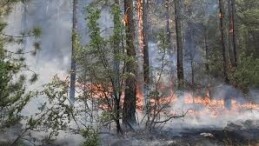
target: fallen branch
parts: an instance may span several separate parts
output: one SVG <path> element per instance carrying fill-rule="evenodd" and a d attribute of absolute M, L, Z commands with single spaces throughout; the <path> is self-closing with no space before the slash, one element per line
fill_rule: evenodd
<path fill-rule="evenodd" d="M 188 109 L 184 114 L 180 115 L 173 115 L 166 119 L 162 121 L 154 121 L 154 124 L 165 123 L 171 120 L 172 119 L 181 118 L 185 116 L 189 111 Z"/>

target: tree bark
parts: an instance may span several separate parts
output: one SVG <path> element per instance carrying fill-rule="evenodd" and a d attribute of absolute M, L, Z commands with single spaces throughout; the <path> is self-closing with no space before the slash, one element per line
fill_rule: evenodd
<path fill-rule="evenodd" d="M 233 30 L 232 23 L 232 13 L 231 15 L 232 11 L 231 4 L 231 0 L 229 0 L 227 1 L 228 13 L 228 26 L 229 24 L 228 29 L 228 48 L 227 46 L 228 50 L 228 54 L 229 60 L 232 66 L 234 66 L 234 57 L 233 50 L 232 35 Z"/>
<path fill-rule="evenodd" d="M 169 52 L 172 56 L 173 52 L 173 49 L 171 41 L 171 37 L 170 22 L 169 7 L 169 0 L 167 0 L 165 1 L 166 15 L 166 35 L 168 46 Z"/>
<path fill-rule="evenodd" d="M 147 3 L 142 0 L 137 0 L 138 12 L 138 16 L 139 24 L 138 22 L 139 32 L 139 44 L 141 55 L 143 55 L 143 69 L 144 75 L 143 73 L 144 81 L 144 98 L 146 104 L 146 98 L 148 90 L 148 86 L 150 82 L 150 72 L 149 63 L 149 59 L 148 34 L 147 29 L 148 31 L 147 16 Z M 143 88 L 142 86 L 141 88 Z"/>
<path fill-rule="evenodd" d="M 194 75 L 195 77 L 194 66 L 194 62 L 195 48 L 193 36 L 194 36 L 193 33 L 193 27 L 192 29 L 190 25 L 190 30 L 188 31 L 190 31 L 189 35 L 191 36 L 189 36 L 190 42 L 189 40 L 190 45 L 188 46 L 190 46 L 189 50 L 190 50 L 189 54 L 190 58 L 191 70 L 191 77 L 192 85 L 192 89 L 194 88 L 195 82 Z"/>
<path fill-rule="evenodd" d="M 123 119 L 123 124 L 127 126 L 131 126 L 136 123 L 136 119 L 135 115 L 136 109 L 136 78 L 135 80 L 136 72 L 136 54 L 134 46 L 134 30 L 133 11 L 133 1 L 131 0 L 124 0 L 124 15 L 126 38 L 126 50 L 128 58 L 126 62 L 126 71 L 128 74 L 126 81 L 125 95 L 123 107 L 123 114 L 122 121 Z"/>
<path fill-rule="evenodd" d="M 114 40 L 113 47 L 113 51 L 114 55 L 113 62 L 113 70 L 114 74 L 113 81 L 114 101 L 114 107 L 115 119 L 117 133 L 122 133 L 122 130 L 120 124 L 120 114 L 121 110 L 120 105 L 121 94 L 120 77 L 120 60 L 116 57 L 119 55 L 120 51 L 120 44 L 121 40 L 120 36 L 121 32 L 120 11 L 119 11 L 120 9 L 119 0 L 115 0 L 114 9 L 113 19 L 114 27 L 114 35 L 113 42 Z"/>
<path fill-rule="evenodd" d="M 233 49 L 234 57 L 234 62 L 233 66 L 234 66 L 236 67 L 238 63 L 237 53 L 237 49 L 236 34 L 235 19 L 236 8 L 235 7 L 235 0 L 231 0 L 231 6 L 232 10 L 231 12 L 232 18 L 231 22 L 232 20 L 232 31 L 233 29 L 232 36 Z"/>
<path fill-rule="evenodd" d="M 208 51 L 208 43 L 207 32 L 207 28 L 208 27 L 204 26 L 204 40 L 205 54 L 205 69 L 208 74 L 209 70 L 209 65 L 208 60 L 209 62 L 209 58 L 208 54 L 209 56 Z"/>
<path fill-rule="evenodd" d="M 148 18 L 147 20 L 148 16 L 148 12 L 147 14 L 148 7 L 147 3 L 143 0 L 142 0 L 143 10 L 143 34 L 142 32 L 143 36 L 143 42 L 144 58 L 144 81 L 146 84 L 147 86 L 150 82 L 150 75 L 149 58 L 149 54 L 148 37 Z"/>
<path fill-rule="evenodd" d="M 77 35 L 76 33 L 77 29 L 77 10 L 78 0 L 73 0 L 73 10 L 72 27 L 72 42 L 71 59 L 71 66 L 70 83 L 70 92 L 69 97 L 71 104 L 73 104 L 75 100 L 75 90 L 76 74 L 76 66 L 75 51 Z"/>
<path fill-rule="evenodd" d="M 223 76 L 226 83 L 230 82 L 229 81 L 227 73 L 227 67 L 226 52 L 225 44 L 224 29 L 224 13 L 223 8 L 224 10 L 223 0 L 219 0 L 219 12 L 220 26 L 221 42 L 222 51 L 223 63 Z"/>
<path fill-rule="evenodd" d="M 184 78 L 183 61 L 183 45 L 182 38 L 181 21 L 181 15 L 180 4 L 180 0 L 174 0 L 175 4 L 175 25 L 176 35 L 177 51 L 177 71 L 178 83 L 178 87 L 183 87 L 184 85 Z"/>

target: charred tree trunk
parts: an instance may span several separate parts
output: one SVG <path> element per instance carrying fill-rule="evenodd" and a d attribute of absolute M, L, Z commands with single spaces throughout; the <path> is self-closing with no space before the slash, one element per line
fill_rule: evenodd
<path fill-rule="evenodd" d="M 219 0 L 219 13 L 220 25 L 221 41 L 222 52 L 223 64 L 223 76 L 226 83 L 230 82 L 229 81 L 227 73 L 227 67 L 226 52 L 225 44 L 224 29 L 224 13 L 223 8 L 224 10 L 223 0 Z"/>
<path fill-rule="evenodd" d="M 71 66 L 70 83 L 70 92 L 69 97 L 71 104 L 73 104 L 75 100 L 75 91 L 76 75 L 76 66 L 75 51 L 77 35 L 76 33 L 77 27 L 77 10 L 78 0 L 73 0 L 73 10 L 72 27 L 72 42 L 71 59 Z"/>
<path fill-rule="evenodd" d="M 115 4 L 113 8 L 114 10 L 113 18 L 114 28 L 114 35 L 113 42 L 114 40 L 113 47 L 114 58 L 113 69 L 114 73 L 113 82 L 114 100 L 114 106 L 115 120 L 117 133 L 122 133 L 122 130 L 120 124 L 120 110 L 121 112 L 120 105 L 121 94 L 120 77 L 120 61 L 117 56 L 119 55 L 120 51 L 120 44 L 121 40 L 120 36 L 121 32 L 120 11 L 119 0 L 114 0 Z"/>
<path fill-rule="evenodd" d="M 177 69 L 178 85 L 179 87 L 183 87 L 184 85 L 184 78 L 183 61 L 183 45 L 182 38 L 181 21 L 181 15 L 180 4 L 180 0 L 174 0 L 175 4 L 175 25 L 176 35 L 177 51 Z"/>
<path fill-rule="evenodd" d="M 121 133 L 122 133 L 122 131 L 120 123 L 120 96 L 119 99 L 115 99 L 114 108 L 115 116 L 116 130 L 118 134 Z"/>
<path fill-rule="evenodd" d="M 136 54 L 134 46 L 134 30 L 133 11 L 133 1 L 131 0 L 124 0 L 124 15 L 126 38 L 126 50 L 128 58 L 126 64 L 126 71 L 128 74 L 126 81 L 125 95 L 123 107 L 123 116 L 122 118 L 124 125 L 129 126 L 136 123 L 136 119 L 135 115 L 136 109 L 136 81 L 135 77 L 136 73 Z"/>

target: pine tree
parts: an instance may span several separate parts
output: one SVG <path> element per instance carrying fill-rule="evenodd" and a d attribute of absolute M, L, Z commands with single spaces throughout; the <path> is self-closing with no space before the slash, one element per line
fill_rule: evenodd
<path fill-rule="evenodd" d="M 121 81 L 120 74 L 120 61 L 118 58 L 118 57 L 122 50 L 120 46 L 121 42 L 121 25 L 120 9 L 119 0 L 115 0 L 114 3 L 113 10 L 113 14 L 114 32 L 113 43 L 113 56 L 114 54 L 113 63 L 113 82 L 114 100 L 115 100 L 114 107 L 115 118 L 116 126 L 117 133 L 122 133 L 122 130 L 120 124 L 120 113 L 121 109 L 120 105 L 121 97 L 121 90 L 120 79 Z"/>
<path fill-rule="evenodd" d="M 134 44 L 134 29 L 133 10 L 133 1 L 131 0 L 124 0 L 124 17 L 126 37 L 126 47 L 127 57 L 129 58 L 126 62 L 126 71 L 128 75 L 127 75 L 125 91 L 125 95 L 123 107 L 123 115 L 122 119 L 124 124 L 129 126 L 136 123 L 136 119 L 135 115 L 136 111 L 136 78 L 135 80 L 136 72 L 136 54 Z"/>
<path fill-rule="evenodd" d="M 73 10 L 72 27 L 72 42 L 71 59 L 71 65 L 70 82 L 70 100 L 71 104 L 73 104 L 75 100 L 75 91 L 76 75 L 76 60 L 75 56 L 77 36 L 77 14 L 78 0 L 73 0 Z"/>
<path fill-rule="evenodd" d="M 184 77 L 183 60 L 183 46 L 182 35 L 181 12 L 180 0 L 176 0 L 174 1 L 175 13 L 175 26 L 176 36 L 177 52 L 177 69 L 178 85 L 179 87 L 183 87 L 184 85 Z"/>
<path fill-rule="evenodd" d="M 23 49 L 18 49 L 14 52 L 6 49 L 5 47 L 9 44 L 13 44 L 23 42 L 25 35 L 32 36 L 39 36 L 41 31 L 37 28 L 29 32 L 24 32 L 24 35 L 20 35 L 14 36 L 7 34 L 3 31 L 7 24 L 4 20 L 4 16 L 7 16 L 11 11 L 13 6 L 17 1 L 4 0 L 0 2 L 0 128 L 7 128 L 19 123 L 22 118 L 21 112 L 25 106 L 29 101 L 33 95 L 36 95 L 32 92 L 26 90 L 26 84 L 35 82 L 37 79 L 37 75 L 33 72 L 32 76 L 29 80 L 24 74 L 25 71 L 28 71 L 28 67 L 25 63 L 26 57 L 25 59 L 24 54 L 29 53 L 34 53 L 39 48 L 34 48 L 37 49 L 28 52 L 24 52 Z"/>
<path fill-rule="evenodd" d="M 138 21 L 139 31 L 139 42 L 140 50 L 143 54 L 144 62 L 143 66 L 144 74 L 144 81 L 146 85 L 148 85 L 150 81 L 149 76 L 149 62 L 148 45 L 148 35 L 147 31 L 148 27 L 147 22 L 147 3 L 143 0 L 139 0 L 137 1 L 138 5 L 138 15 L 139 23 Z"/>
<path fill-rule="evenodd" d="M 229 81 L 227 73 L 227 65 L 226 52 L 225 39 L 225 35 L 224 31 L 225 33 L 224 22 L 224 14 L 225 16 L 224 7 L 223 0 L 219 0 L 219 15 L 220 27 L 219 25 L 220 29 L 221 43 L 222 54 L 223 62 L 222 61 L 223 71 L 223 76 L 226 83 L 230 82 Z"/>

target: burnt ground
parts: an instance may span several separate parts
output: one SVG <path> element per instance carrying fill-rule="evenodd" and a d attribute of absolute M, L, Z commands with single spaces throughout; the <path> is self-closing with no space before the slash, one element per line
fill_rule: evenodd
<path fill-rule="evenodd" d="M 105 139 L 105 136 L 102 140 L 102 145 L 107 146 L 259 146 L 259 121 L 246 120 L 242 122 L 229 123 L 226 127 L 222 128 L 211 128 L 213 127 L 205 128 L 186 128 L 179 131 L 175 129 L 157 130 L 150 132 L 146 132 L 140 131 L 132 133 L 128 133 L 125 137 L 113 137 L 107 136 L 110 138 Z"/>
<path fill-rule="evenodd" d="M 100 140 L 102 146 L 259 146 L 259 120 L 246 120 L 244 121 L 237 121 L 228 123 L 225 127 L 221 128 L 212 127 L 192 128 L 179 128 L 175 127 L 169 128 L 165 128 L 161 130 L 146 131 L 142 129 L 139 129 L 134 132 L 128 132 L 121 136 L 115 135 L 117 134 L 107 132 L 106 134 L 101 134 Z M 80 145 L 73 143 L 72 139 L 67 138 L 70 142 L 65 141 L 64 143 L 59 142 L 54 146 L 75 146 Z M 1 138 L 0 140 L 0 146 L 7 146 L 7 144 L 1 144 Z"/>
<path fill-rule="evenodd" d="M 175 138 L 177 139 L 186 145 L 232 145 L 236 146 L 238 145 L 242 146 L 247 145 L 252 145 L 259 146 L 259 129 L 237 129 L 233 130 L 223 129 L 188 129 L 189 132 L 184 132 L 182 133 L 182 137 Z"/>

